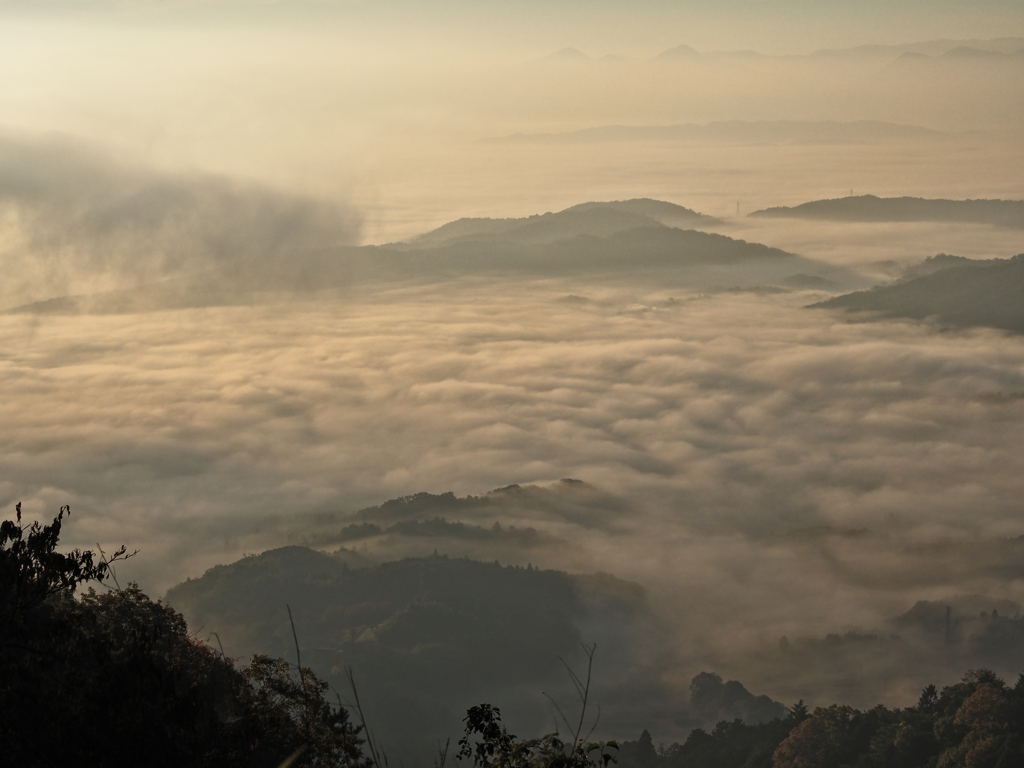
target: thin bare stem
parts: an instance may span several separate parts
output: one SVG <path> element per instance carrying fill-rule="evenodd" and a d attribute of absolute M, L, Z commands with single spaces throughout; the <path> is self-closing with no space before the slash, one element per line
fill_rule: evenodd
<path fill-rule="evenodd" d="M 359 698 L 358 689 L 355 683 L 353 669 L 349 666 L 345 666 L 345 673 L 354 697 L 354 708 L 359 717 L 361 726 L 366 739 L 366 743 L 374 763 L 377 768 L 386 768 L 387 764 L 387 759 L 386 755 L 383 751 L 379 751 L 374 743 L 371 729 L 368 727 L 362 706 Z"/>
<path fill-rule="evenodd" d="M 107 566 L 107 571 L 113 580 L 118 591 L 122 591 L 122 588 L 117 578 L 115 570 L 112 565 L 112 561 L 108 559 L 100 544 L 97 541 L 97 549 L 100 555 L 101 564 L 102 563 Z"/>
<path fill-rule="evenodd" d="M 226 658 L 226 654 L 223 647 L 221 639 L 217 632 L 211 632 L 210 637 L 216 638 L 219 650 L 220 650 L 221 658 Z"/>
<path fill-rule="evenodd" d="M 576 730 L 574 734 L 574 750 L 580 741 L 579 737 L 582 732 L 589 696 L 589 692 L 592 675 L 593 658 L 596 650 L 596 643 L 589 646 L 583 643 L 583 648 L 588 658 L 586 681 L 580 693 L 581 703 L 580 719 Z M 573 675 L 574 681 L 578 681 L 575 675 Z"/>
<path fill-rule="evenodd" d="M 590 730 L 587 735 L 583 740 L 585 742 L 589 742 L 591 737 L 595 731 L 600 721 L 601 713 L 601 708 L 598 704 L 597 710 L 597 714 L 594 722 Z"/>
<path fill-rule="evenodd" d="M 300 684 L 302 688 L 305 713 L 305 722 L 307 738 L 307 744 L 312 744 L 312 720 L 309 699 L 304 670 L 301 663 L 301 653 L 296 630 L 290 606 L 286 604 L 296 652 Z"/>
<path fill-rule="evenodd" d="M 449 750 L 450 744 L 450 736 L 446 741 L 443 748 L 438 743 L 438 759 L 435 760 L 435 768 L 444 768 Z"/>
<path fill-rule="evenodd" d="M 286 758 L 277 768 L 290 768 L 307 749 L 309 745 L 301 745 L 298 749 Z"/>
<path fill-rule="evenodd" d="M 557 702 L 553 697 L 545 692 L 541 692 L 551 703 L 555 709 L 557 715 L 555 725 L 556 733 L 558 729 L 558 718 L 560 718 L 565 725 L 566 729 L 571 732 L 572 727 L 566 716 L 565 716 Z"/>

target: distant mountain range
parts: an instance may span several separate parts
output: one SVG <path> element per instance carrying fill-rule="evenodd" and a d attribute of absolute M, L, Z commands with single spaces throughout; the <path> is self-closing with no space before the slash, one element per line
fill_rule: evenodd
<path fill-rule="evenodd" d="M 1019 54 L 1024 48 L 1024 37 L 1005 37 L 990 39 L 945 39 L 893 45 L 867 45 L 846 49 L 825 49 L 816 51 L 810 55 L 814 57 L 841 57 L 852 56 L 901 57 L 908 54 L 929 57 L 938 57 L 980 54 L 1007 55 Z"/>
<path fill-rule="evenodd" d="M 1006 200 L 964 200 L 926 199 L 913 197 L 881 198 L 870 194 L 834 199 L 818 200 L 791 207 L 774 207 L 752 212 L 750 217 L 797 218 L 839 221 L 874 222 L 909 222 L 924 221 L 977 223 L 1024 229 L 1024 201 Z"/>
<path fill-rule="evenodd" d="M 647 199 L 634 200 L 585 203 L 557 212 L 516 219 L 459 219 L 406 243 L 300 250 L 249 260 L 242 258 L 222 268 L 137 289 L 82 296 L 65 296 L 26 305 L 10 311 L 44 313 L 120 313 L 172 308 L 245 303 L 260 294 L 346 289 L 356 284 L 407 281 L 442 283 L 473 275 L 508 278 L 571 277 L 583 280 L 657 280 L 660 285 L 681 289 L 746 288 L 766 286 L 857 288 L 867 283 L 851 271 L 763 245 L 703 231 L 720 223 L 715 219 L 671 203 Z"/>
<path fill-rule="evenodd" d="M 858 313 L 871 313 L 879 317 L 933 318 L 944 325 L 958 327 L 982 326 L 1024 333 L 1024 253 L 1008 259 L 978 261 L 942 255 L 930 260 L 919 271 L 910 270 L 909 278 L 893 284 L 847 294 L 814 304 L 810 308 L 838 309 Z"/>
<path fill-rule="evenodd" d="M 939 63 L 950 63 L 954 64 L 969 63 L 993 64 L 1014 63 L 1024 63 L 1024 48 L 1010 52 L 965 46 L 958 46 L 935 56 L 915 51 L 906 51 L 893 62 L 898 65 L 905 65 Z"/>
<path fill-rule="evenodd" d="M 896 60 L 905 55 L 933 58 L 950 58 L 982 56 L 989 53 L 993 58 L 1019 56 L 1024 49 L 1024 37 L 1004 37 L 991 39 L 945 39 L 890 45 L 865 45 L 842 49 L 820 49 L 807 54 L 765 54 L 750 50 L 720 51 L 699 51 L 685 44 L 681 44 L 668 49 L 647 60 L 659 63 L 688 62 L 738 58 L 747 59 L 840 59 L 848 58 Z M 627 57 L 613 56 L 592 57 L 575 48 L 565 48 L 546 57 L 541 61 L 571 61 L 576 62 L 619 60 Z"/>
<path fill-rule="evenodd" d="M 922 141 L 951 140 L 959 135 L 911 125 L 867 120 L 842 122 L 836 121 L 744 121 L 735 120 L 697 124 L 647 125 L 606 125 L 559 133 L 515 134 L 483 140 L 487 143 L 564 143 L 630 141 L 710 141 L 732 143 L 777 144 L 867 144 L 897 141 Z"/>

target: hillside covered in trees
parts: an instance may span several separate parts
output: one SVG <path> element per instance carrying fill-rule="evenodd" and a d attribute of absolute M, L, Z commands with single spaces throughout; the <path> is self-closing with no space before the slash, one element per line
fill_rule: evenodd
<path fill-rule="evenodd" d="M 864 711 L 837 704 L 810 710 L 800 701 L 783 717 L 756 725 L 738 720 L 719 722 L 713 730 L 695 729 L 684 742 L 656 747 L 647 730 L 637 740 L 621 743 L 618 764 L 624 768 L 1013 768 L 1024 764 L 1024 674 L 1011 687 L 986 669 L 968 671 L 959 683 L 937 690 L 935 686 L 925 687 L 916 705 L 902 709 L 880 706 Z"/>
<path fill-rule="evenodd" d="M 556 569 L 573 547 L 565 523 L 580 522 L 613 538 L 627 516 L 623 500 L 586 483 L 564 480 L 547 487 L 510 485 L 481 494 L 415 493 L 352 512 L 330 511 L 292 521 L 289 538 L 303 546 L 282 547 L 213 568 L 171 590 L 167 598 L 207 638 L 215 631 L 230 655 L 289 654 L 293 645 L 286 605 L 295 617 L 304 660 L 336 688 L 346 686 L 344 670 L 349 664 L 357 671 L 375 730 L 396 755 L 430 752 L 439 736 L 456 736 L 453 727 L 467 708 L 480 701 L 498 702 L 519 731 L 535 732 L 548 726 L 549 707 L 540 692 L 571 697 L 558 655 L 578 666 L 581 643 L 598 643 L 596 688 L 607 736 L 630 736 L 644 728 L 680 742 L 689 730 L 739 718 L 750 724 L 775 719 L 786 704 L 803 697 L 816 705 L 836 701 L 864 709 L 880 701 L 909 703 L 928 682 L 951 683 L 966 669 L 986 668 L 1009 680 L 1024 668 L 1024 620 L 1019 603 L 984 593 L 910 591 L 886 613 L 862 624 L 825 624 L 814 631 L 766 632 L 746 650 L 726 649 L 716 657 L 684 657 L 677 649 L 691 640 L 686 613 L 675 626 L 665 619 L 677 615 L 663 596 L 607 574 L 573 575 Z M 965 558 L 996 580 L 1016 571 L 1024 542 L 1007 539 L 964 552 Z M 716 670 L 776 699 L 754 696 L 735 680 L 694 690 L 692 680 L 710 681 L 708 670 Z M 821 530 L 793 533 L 805 545 L 821 546 Z M 873 537 L 862 530 L 840 538 L 870 548 Z M 905 565 L 923 556 L 923 550 L 899 551 Z"/>
<path fill-rule="evenodd" d="M 813 308 L 839 309 L 857 313 L 872 313 L 880 317 L 933 318 L 943 325 L 959 327 L 982 326 L 1024 333 L 1024 303 L 1020 300 L 1024 292 L 1024 253 L 1008 259 L 973 260 L 941 255 L 931 258 L 918 268 L 909 272 L 909 277 L 892 284 L 847 294 L 812 305 Z"/>
<path fill-rule="evenodd" d="M 378 748 L 364 741 L 346 709 L 327 703 L 328 686 L 309 669 L 261 654 L 240 667 L 191 634 L 182 616 L 166 605 L 151 600 L 135 586 L 74 594 L 81 585 L 115 583 L 114 564 L 130 556 L 123 547 L 108 557 L 88 551 L 58 552 L 57 546 L 67 507 L 48 525 L 23 525 L 19 504 L 16 518 L 0 525 L 0 697 L 5 755 L 13 764 L 29 766 L 96 765 L 380 766 L 387 764 Z M 941 690 L 929 684 L 912 707 L 860 710 L 839 703 L 810 710 L 800 701 L 789 709 L 709 672 L 693 678 L 690 693 L 696 707 L 708 714 L 741 713 L 708 729 L 695 728 L 684 742 L 657 746 L 647 729 L 634 741 L 591 741 L 586 728 L 592 669 L 581 676 L 568 669 L 579 696 L 579 722 L 559 711 L 564 728 L 533 739 L 514 736 L 492 704 L 472 705 L 461 719 L 463 735 L 456 746 L 442 747 L 435 764 L 457 763 L 492 768 L 587 768 L 617 763 L 625 768 L 1010 768 L 1024 764 L 1024 673 L 1011 688 L 988 669 L 969 670 L 959 682 Z M 437 557 L 431 572 L 422 560 L 403 561 L 391 569 L 352 570 L 323 558 L 318 570 L 305 569 L 305 586 L 312 594 L 353 577 L 372 584 L 366 604 L 356 609 L 370 621 L 404 600 L 403 569 L 416 569 L 436 599 L 430 605 L 457 622 L 450 605 L 453 595 L 498 595 L 490 629 L 468 625 L 467 644 L 504 662 L 518 652 L 502 635 L 529 617 L 528 630 L 539 639 L 564 633 L 566 643 L 576 639 L 569 623 L 580 588 L 562 573 L 494 566 Z M 429 652 L 429 611 L 403 611 L 364 630 L 402 638 Z M 253 576 L 261 558 L 250 558 L 182 586 L 198 593 L 207 586 L 207 606 L 226 616 L 253 608 L 214 604 L 212 584 Z M 261 559 L 275 565 L 262 580 L 249 581 L 253 592 L 282 597 L 276 583 L 309 552 L 293 547 Z M 500 591 L 515 582 L 520 607 Z M 610 589 L 590 584 L 589 590 L 607 595 Z M 588 663 L 593 661 L 594 646 L 584 646 Z M 487 675 L 486 670 L 469 667 L 468 675 Z"/>
<path fill-rule="evenodd" d="M 0 524 L 0 728 L 5 764 L 32 767 L 80 765 L 109 766 L 282 766 L 301 757 L 305 766 L 369 766 L 360 749 L 363 742 L 345 710 L 327 701 L 328 688 L 308 667 L 297 668 L 282 659 L 257 654 L 241 666 L 193 636 L 180 613 L 144 595 L 135 585 L 98 592 L 92 588 L 76 596 L 78 587 L 117 582 L 112 565 L 130 556 L 123 547 L 108 558 L 89 551 L 60 552 L 56 550 L 67 507 L 48 525 L 23 525 L 19 503 L 16 518 Z"/>
<path fill-rule="evenodd" d="M 169 591 L 166 600 L 206 633 L 215 632 L 229 654 L 245 656 L 258 651 L 285 656 L 294 643 L 286 606 L 294 617 L 304 659 L 338 690 L 346 687 L 345 667 L 356 670 L 376 734 L 390 745 L 392 756 L 408 759 L 431 752 L 438 737 L 449 736 L 467 708 L 486 699 L 501 698 L 506 708 L 522 713 L 540 690 L 553 691 L 563 687 L 565 671 L 560 658 L 577 663 L 583 643 L 599 642 L 602 658 L 631 657 L 634 652 L 626 641 L 628 633 L 643 626 L 646 609 L 643 589 L 603 573 L 586 576 L 437 555 L 408 558 L 369 567 L 350 567 L 346 551 L 334 556 L 302 547 L 285 547 L 218 567 Z M 534 718 L 530 727 L 544 727 Z"/>

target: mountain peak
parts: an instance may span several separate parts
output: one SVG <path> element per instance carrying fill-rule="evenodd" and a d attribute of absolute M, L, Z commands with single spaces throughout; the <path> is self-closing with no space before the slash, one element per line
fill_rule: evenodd
<path fill-rule="evenodd" d="M 572 61 L 591 61 L 591 57 L 587 55 L 578 49 L 573 47 L 565 47 L 544 58 L 547 60 Z"/>
<path fill-rule="evenodd" d="M 691 59 L 701 56 L 699 52 L 693 48 L 684 44 L 676 46 L 660 53 L 655 58 L 661 60 L 668 60 Z"/>

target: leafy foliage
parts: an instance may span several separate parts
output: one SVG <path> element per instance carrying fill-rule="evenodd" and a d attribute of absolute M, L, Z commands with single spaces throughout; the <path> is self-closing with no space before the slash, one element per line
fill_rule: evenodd
<path fill-rule="evenodd" d="M 22 766 L 104 765 L 195 766 L 275 766 L 301 752 L 302 764 L 316 766 L 364 766 L 357 734 L 345 710 L 332 708 L 325 699 L 326 687 L 308 669 L 295 672 L 286 662 L 258 657 L 239 672 L 230 661 L 190 635 L 184 618 L 170 607 L 149 599 L 136 585 L 100 594 L 92 588 L 76 599 L 75 589 L 89 582 L 101 583 L 112 574 L 111 563 L 127 556 L 123 547 L 109 559 L 76 550 L 68 553 L 56 552 L 65 507 L 51 525 L 24 527 L 19 504 L 17 519 L 0 524 L 0 606 L 5 613 L 0 628 L 0 731 L 6 763 Z"/>
<path fill-rule="evenodd" d="M 570 743 L 565 741 L 555 732 L 536 739 L 518 740 L 502 723 L 499 709 L 488 704 L 473 707 L 467 712 L 465 734 L 459 742 L 460 749 L 456 757 L 461 760 L 472 760 L 472 764 L 480 768 L 591 768 L 595 766 L 606 767 L 616 759 L 609 750 L 618 750 L 615 742 L 586 742 L 574 737 Z"/>
<path fill-rule="evenodd" d="M 578 676 L 569 665 L 564 665 L 575 687 L 580 703 L 579 717 L 575 724 L 569 721 L 557 703 L 551 700 L 571 737 L 567 742 L 557 732 L 535 739 L 517 741 L 502 723 L 499 709 L 488 704 L 484 704 L 471 708 L 464 719 L 465 732 L 459 743 L 458 760 L 472 759 L 474 766 L 481 768 L 592 768 L 597 765 L 606 768 L 616 758 L 609 750 L 618 750 L 617 742 L 591 742 L 583 733 L 588 710 L 593 662 L 596 645 L 583 645 L 588 664 L 585 677 Z"/>
<path fill-rule="evenodd" d="M 363 757 L 359 732 L 344 709 L 328 703 L 328 686 L 309 669 L 267 656 L 256 656 L 242 669 L 191 635 L 182 614 L 149 598 L 135 585 L 101 593 L 92 588 L 76 597 L 79 587 L 112 577 L 112 564 L 128 556 L 123 546 L 109 558 L 77 550 L 63 554 L 56 550 L 67 507 L 48 525 L 23 525 L 19 504 L 16 520 L 0 523 L 0 713 L 0 733 L 7 763 L 28 766 L 98 765 L 205 766 L 347 766 L 369 768 L 376 762 Z M 1012 688 L 987 669 L 970 670 L 955 686 L 925 688 L 915 706 L 897 710 L 879 706 L 865 712 L 838 704 L 809 711 L 800 701 L 784 716 L 756 724 L 724 719 L 710 732 L 697 728 L 684 743 L 656 748 L 648 731 L 636 742 L 599 742 L 584 733 L 594 646 L 584 646 L 588 661 L 586 676 L 568 671 L 580 698 L 580 715 L 571 720 L 555 705 L 568 737 L 556 733 L 521 740 L 507 730 L 498 708 L 484 703 L 468 711 L 457 758 L 481 768 L 605 768 L 620 758 L 622 768 L 1015 768 L 1024 765 L 1024 673 Z M 700 678 L 700 692 L 720 692 L 722 681 L 713 675 Z M 438 572 L 446 579 L 466 575 L 461 567 Z M 384 579 L 382 596 L 395 587 Z M 556 576 L 529 571 L 538 580 Z"/>
<path fill-rule="evenodd" d="M 308 747 L 303 764 L 320 768 L 331 766 L 365 766 L 370 764 L 362 755 L 356 729 L 351 726 L 346 709 L 331 706 L 327 700 L 329 685 L 318 679 L 310 668 L 302 668 L 296 676 L 291 665 L 282 659 L 256 654 L 240 672 L 247 685 L 241 698 L 249 716 L 246 725 L 249 738 L 244 741 L 250 745 L 246 765 L 276 765 L 276 755 L 294 754 L 297 749 Z"/>
<path fill-rule="evenodd" d="M 22 520 L 21 502 L 16 505 L 16 521 L 6 520 L 0 525 L 0 607 L 7 622 L 16 620 L 19 614 L 61 593 L 71 593 L 81 584 L 92 581 L 101 582 L 111 574 L 112 563 L 130 556 L 122 545 L 109 559 L 104 558 L 96 563 L 93 552 L 76 550 L 66 553 L 57 552 L 56 548 L 65 514 L 70 516 L 70 506 L 63 506 L 51 525 L 41 526 L 37 521 L 26 529 Z"/>
<path fill-rule="evenodd" d="M 620 765 L 624 768 L 1011 768 L 1024 765 L 1024 674 L 1012 689 L 987 670 L 970 670 L 958 684 L 938 690 L 933 686 L 926 687 L 916 705 L 902 710 L 879 706 L 864 712 L 842 705 L 822 706 L 809 713 L 801 703 L 791 709 L 788 717 L 750 726 L 739 720 L 719 723 L 711 733 L 697 728 L 684 743 L 660 748 L 653 756 L 636 741 L 622 744 Z"/>

